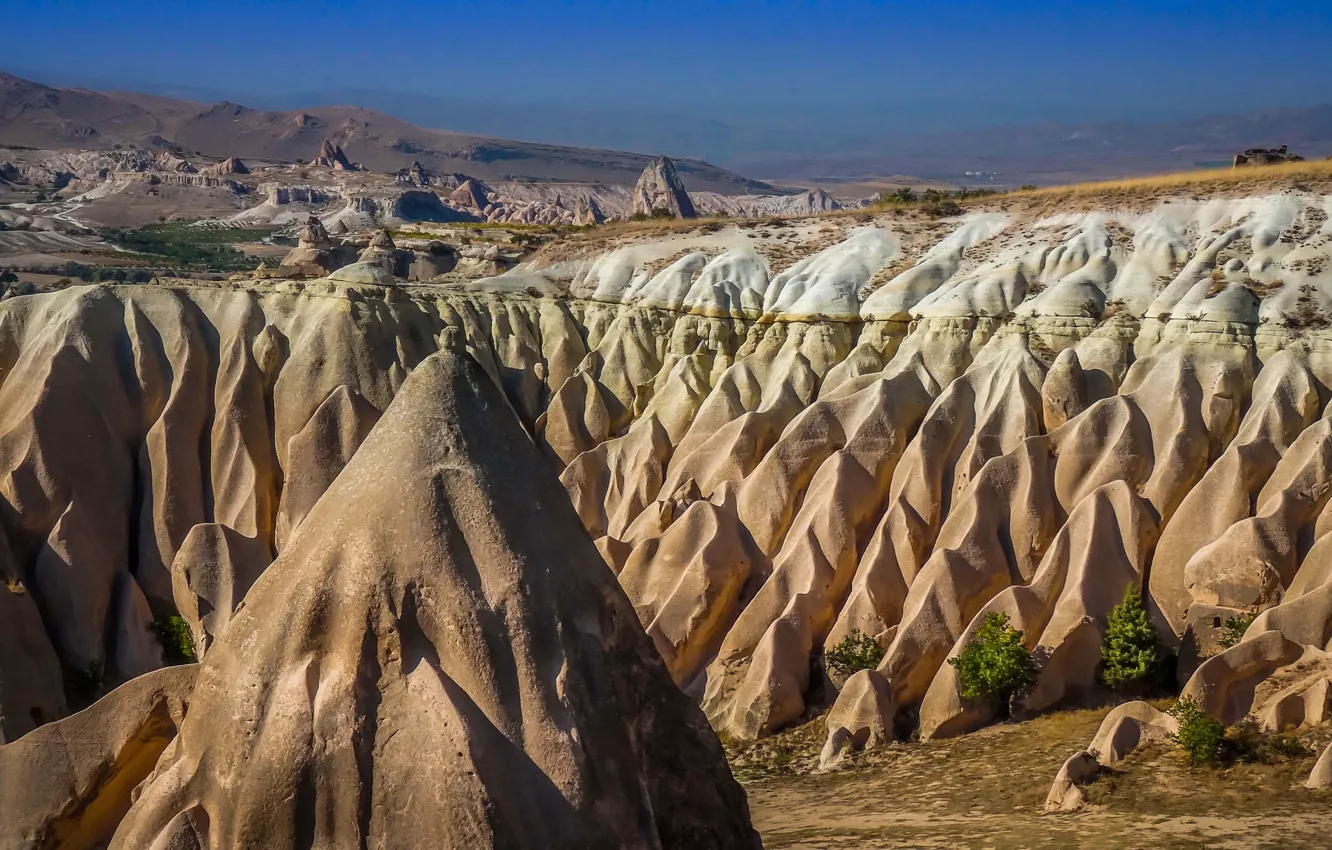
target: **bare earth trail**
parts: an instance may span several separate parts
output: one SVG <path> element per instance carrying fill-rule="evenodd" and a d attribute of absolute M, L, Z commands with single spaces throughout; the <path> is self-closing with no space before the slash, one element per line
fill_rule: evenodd
<path fill-rule="evenodd" d="M 1302 788 L 1314 754 L 1273 765 L 1239 764 L 1224 769 L 1189 769 L 1175 753 L 1153 747 L 1129 757 L 1121 769 L 1089 786 L 1090 808 L 1074 814 L 1043 815 L 1041 811 L 1050 781 L 1068 755 L 1086 744 L 1107 711 L 1061 712 L 1028 722 L 1002 725 L 956 739 L 895 745 L 865 754 L 847 769 L 827 774 L 814 773 L 823 720 L 815 720 L 770 742 L 731 752 L 736 773 L 747 788 L 753 821 L 768 848 L 1107 848 L 1244 848 L 1324 848 L 1332 834 L 1332 793 Z"/>

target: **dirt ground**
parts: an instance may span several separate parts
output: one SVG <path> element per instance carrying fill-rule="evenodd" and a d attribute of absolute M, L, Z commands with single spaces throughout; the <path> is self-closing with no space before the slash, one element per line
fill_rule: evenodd
<path fill-rule="evenodd" d="M 1305 752 L 1230 762 L 1219 767 L 1190 768 L 1172 746 L 1145 747 L 1087 788 L 1089 807 L 1074 814 L 1042 815 L 1041 806 L 1062 761 L 1089 742 L 1108 709 L 1058 712 L 1028 722 L 1003 724 L 961 738 L 925 743 L 897 743 L 856 756 L 846 768 L 822 774 L 815 771 L 824 728 L 821 718 L 763 742 L 728 746 L 736 776 L 747 788 L 753 819 L 768 848 L 1077 848 L 1235 848 L 1324 848 L 1332 846 L 1332 791 L 1309 791 L 1302 786 L 1331 730 L 1323 729 L 1301 736 Z"/>

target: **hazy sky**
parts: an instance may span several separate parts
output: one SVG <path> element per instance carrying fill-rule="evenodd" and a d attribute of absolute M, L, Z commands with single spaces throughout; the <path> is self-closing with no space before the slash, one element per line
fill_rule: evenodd
<path fill-rule="evenodd" d="M 724 118 L 814 104 L 849 112 L 904 105 L 946 116 L 1022 121 L 1044 118 L 1160 118 L 1332 101 L 1332 0 L 1170 2 L 1166 0 L 879 2 L 669 2 L 524 0 L 459 2 L 135 2 L 41 2 L 5 0 L 2 68 L 59 84 L 112 85 L 241 97 L 349 89 L 371 89 L 490 101 L 608 106 L 640 105 Z"/>

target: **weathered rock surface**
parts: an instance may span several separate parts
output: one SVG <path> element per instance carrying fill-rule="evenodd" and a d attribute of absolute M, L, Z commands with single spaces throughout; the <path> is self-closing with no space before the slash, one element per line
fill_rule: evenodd
<path fill-rule="evenodd" d="M 134 790 L 150 773 L 175 736 L 184 716 L 197 673 L 197 664 L 160 670 L 134 679 L 77 714 L 45 726 L 16 742 L 0 747 L 0 802 L 4 811 L 0 821 L 0 846 L 7 848 L 36 847 L 88 848 L 105 846 L 131 805 Z"/>
<path fill-rule="evenodd" d="M 461 334 L 450 330 L 448 347 L 419 364 L 346 467 L 312 508 L 205 658 L 181 734 L 145 783 L 111 847 L 419 847 L 758 847 L 741 787 L 730 777 L 720 744 L 695 705 L 675 687 L 620 589 L 490 376 L 463 349 Z"/>
<path fill-rule="evenodd" d="M 1103 617 L 1129 586 L 1140 585 L 1158 627 L 1175 640 L 1228 612 L 1264 609 L 1237 650 L 1199 662 L 1199 694 L 1238 711 L 1288 659 L 1332 642 L 1328 387 L 1332 385 L 1332 275 L 1325 197 L 1294 190 L 1262 197 L 1178 201 L 1134 213 L 981 211 L 919 229 L 886 215 L 866 221 L 834 216 L 804 224 L 794 257 L 749 230 L 708 226 L 577 255 L 544 255 L 507 275 L 468 284 L 414 286 L 372 264 L 355 267 L 356 280 L 273 281 L 216 288 L 160 282 L 151 287 L 85 287 L 0 302 L 0 522 L 12 550 L 0 630 L 18 652 L 0 654 L 0 696 L 7 739 L 81 706 L 62 686 L 66 675 L 101 671 L 108 685 L 155 668 L 151 622 L 176 612 L 188 617 L 208 656 L 256 572 L 294 543 L 308 514 L 445 327 L 454 327 L 533 436 L 681 685 L 700 690 L 714 725 L 740 737 L 769 734 L 821 705 L 820 655 L 855 630 L 884 639 L 889 710 L 923 719 L 922 734 L 959 734 L 988 720 L 959 706 L 947 659 L 986 611 L 1007 611 L 1045 662 L 1029 710 L 1047 710 L 1093 685 Z"/>
<path fill-rule="evenodd" d="M 336 170 L 349 171 L 354 169 L 340 146 L 333 143 L 326 139 L 322 143 L 319 151 L 315 158 L 308 164 L 312 166 L 332 168 Z"/>
<path fill-rule="evenodd" d="M 1179 724 L 1173 717 L 1158 710 L 1146 702 L 1136 701 L 1119 705 L 1105 717 L 1087 749 L 1074 754 L 1065 763 L 1055 777 L 1044 807 L 1046 813 L 1075 811 L 1085 803 L 1085 795 L 1081 787 L 1101 774 L 1102 769 L 1120 761 L 1143 744 L 1166 739 L 1179 731 Z"/>
<path fill-rule="evenodd" d="M 676 218 L 695 218 L 697 214 L 693 203 L 680 180 L 673 161 L 666 157 L 657 157 L 645 168 L 634 189 L 632 214 L 650 216 L 657 210 L 668 212 Z"/>

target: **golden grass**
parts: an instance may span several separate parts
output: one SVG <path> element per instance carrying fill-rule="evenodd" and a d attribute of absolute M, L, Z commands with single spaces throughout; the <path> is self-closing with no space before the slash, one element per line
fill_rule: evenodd
<path fill-rule="evenodd" d="M 1002 196 L 1008 198 L 1022 198 L 1097 194 L 1105 192 L 1128 191 L 1160 191 L 1199 187 L 1238 186 L 1299 181 L 1303 179 L 1332 179 L 1332 160 L 1317 160 L 1274 165 L 1237 168 L 1223 168 L 1183 172 L 1107 181 L 1081 183 L 1010 192 Z"/>

